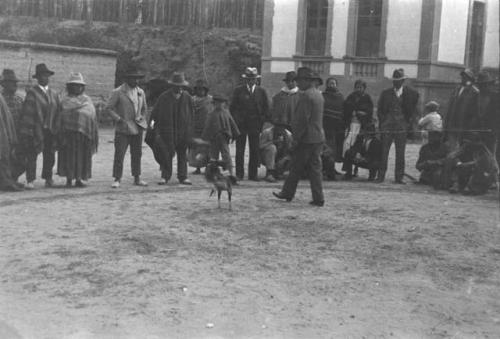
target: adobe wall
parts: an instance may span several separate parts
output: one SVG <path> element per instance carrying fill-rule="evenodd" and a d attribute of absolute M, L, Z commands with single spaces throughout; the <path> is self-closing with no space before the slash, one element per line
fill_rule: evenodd
<path fill-rule="evenodd" d="M 39 63 L 44 63 L 56 73 L 51 79 L 51 86 L 58 91 L 63 92 L 65 88 L 65 83 L 69 76 L 70 72 L 81 72 L 87 84 L 86 91 L 96 103 L 106 98 L 114 87 L 115 72 L 116 66 L 116 52 L 107 50 L 102 50 L 34 43 L 30 43 L 0 40 L 0 65 L 1 69 L 8 68 L 13 69 L 20 80 L 19 87 L 21 90 L 28 86 L 36 84 L 36 80 L 31 77 L 35 71 L 35 65 Z"/>

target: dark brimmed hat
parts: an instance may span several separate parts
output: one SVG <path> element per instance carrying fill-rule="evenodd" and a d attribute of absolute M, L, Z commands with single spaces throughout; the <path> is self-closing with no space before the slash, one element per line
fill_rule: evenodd
<path fill-rule="evenodd" d="M 440 105 L 435 101 L 429 101 L 429 102 L 425 104 L 425 108 L 430 111 L 435 111 L 439 110 Z"/>
<path fill-rule="evenodd" d="M 205 80 L 201 79 L 197 79 L 193 88 L 195 89 L 198 88 L 202 88 L 206 90 L 208 93 L 209 89 L 208 84 Z"/>
<path fill-rule="evenodd" d="M 295 79 L 297 75 L 295 71 L 291 71 L 286 73 L 284 78 L 281 80 L 285 82 L 291 81 L 295 81 Z"/>
<path fill-rule="evenodd" d="M 43 74 L 54 75 L 55 73 L 47 68 L 46 64 L 44 63 L 40 63 L 42 64 L 37 64 L 35 70 L 35 74 L 31 77 L 36 78 Z"/>
<path fill-rule="evenodd" d="M 404 71 L 405 70 L 401 68 L 393 71 L 393 73 L 392 80 L 394 81 L 403 80 L 409 78 L 405 75 Z"/>
<path fill-rule="evenodd" d="M 256 79 L 261 77 L 258 73 L 258 72 L 257 68 L 253 67 L 247 67 L 245 70 L 244 74 L 242 74 L 242 78 L 247 79 Z"/>
<path fill-rule="evenodd" d="M 183 72 L 174 72 L 171 78 L 168 83 L 174 86 L 185 87 L 189 86 L 189 83 L 185 80 L 185 76 Z"/>
<path fill-rule="evenodd" d="M 139 71 L 139 69 L 135 66 L 129 66 L 124 73 L 123 77 L 124 76 L 126 78 L 137 78 L 137 79 L 146 77 L 145 76 L 145 75 Z"/>
<path fill-rule="evenodd" d="M 311 69 L 308 67 L 300 67 L 299 69 L 298 67 L 297 73 L 296 80 L 301 79 L 319 80 L 320 81 L 322 82 L 322 80 L 317 73 L 316 73 Z"/>
<path fill-rule="evenodd" d="M 228 102 L 228 98 L 226 96 L 218 94 L 216 94 L 212 96 L 212 100 L 215 102 Z"/>
<path fill-rule="evenodd" d="M 3 82 L 9 81 L 18 82 L 19 80 L 16 76 L 14 70 L 10 69 L 4 69 L 2 72 L 0 83 Z"/>
<path fill-rule="evenodd" d="M 475 77 L 473 71 L 469 69 L 464 69 L 464 70 L 460 72 L 460 75 L 465 77 L 472 81 L 475 81 Z"/>
<path fill-rule="evenodd" d="M 490 73 L 486 71 L 482 70 L 484 71 L 480 71 L 477 76 L 477 81 L 475 81 L 479 84 L 483 84 L 496 82 L 495 81 L 495 79 L 491 77 Z"/>

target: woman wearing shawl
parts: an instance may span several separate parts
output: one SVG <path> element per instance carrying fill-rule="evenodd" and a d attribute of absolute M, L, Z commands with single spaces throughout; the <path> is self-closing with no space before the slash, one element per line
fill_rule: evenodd
<path fill-rule="evenodd" d="M 74 179 L 76 187 L 85 187 L 84 181 L 88 180 L 91 176 L 92 156 L 97 152 L 98 140 L 98 126 L 96 114 L 91 98 L 84 94 L 85 84 L 83 77 L 80 73 L 72 73 L 69 80 L 66 84 L 67 94 L 62 101 L 62 111 L 60 118 L 59 138 L 61 147 L 58 156 L 58 175 L 66 177 L 67 181 L 66 186 L 71 187 Z"/>
<path fill-rule="evenodd" d="M 14 147 L 17 143 L 17 136 L 13 118 L 5 101 L 2 95 L 0 95 L 0 190 L 17 191 L 21 190 L 22 186 L 15 181 L 12 177 L 11 167 L 12 153 Z"/>
<path fill-rule="evenodd" d="M 193 102 L 194 108 L 194 138 L 201 138 L 206 122 L 207 116 L 213 109 L 212 96 L 208 94 L 209 89 L 207 83 L 201 79 L 196 81 L 194 88 Z M 188 154 L 188 161 L 190 166 L 197 167 L 193 174 L 200 174 L 201 172 L 200 168 L 205 166 L 208 162 L 208 145 L 199 144 L 201 145 L 192 144 Z"/>
<path fill-rule="evenodd" d="M 365 92 L 367 86 L 365 81 L 357 79 L 354 85 L 354 91 L 346 99 L 344 103 L 344 121 L 346 128 L 343 149 L 343 154 L 353 146 L 359 133 L 367 126 L 372 123 L 373 109 L 373 103 L 370 95 Z"/>
<path fill-rule="evenodd" d="M 337 87 L 337 80 L 332 77 L 327 79 L 325 91 L 323 92 L 324 102 L 323 126 L 325 134 L 327 148 L 323 154 L 326 161 L 332 164 L 331 168 L 325 171 L 326 176 L 331 180 L 335 180 L 337 172 L 335 168 L 335 162 L 342 162 L 342 147 L 344 136 L 345 126 L 344 128 L 343 113 L 344 98 Z"/>

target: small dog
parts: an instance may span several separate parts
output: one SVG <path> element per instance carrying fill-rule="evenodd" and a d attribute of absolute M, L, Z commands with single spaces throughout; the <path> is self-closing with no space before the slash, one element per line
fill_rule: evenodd
<path fill-rule="evenodd" d="M 205 175 L 207 182 L 212 183 L 213 187 L 210 194 L 210 198 L 217 190 L 218 200 L 218 208 L 220 208 L 220 200 L 222 191 L 227 191 L 229 204 L 229 209 L 232 209 L 231 203 L 232 193 L 232 186 L 237 184 L 236 178 L 233 176 L 226 176 L 222 173 L 221 168 L 225 170 L 225 166 L 223 162 L 218 160 L 210 160 L 206 166 Z"/>

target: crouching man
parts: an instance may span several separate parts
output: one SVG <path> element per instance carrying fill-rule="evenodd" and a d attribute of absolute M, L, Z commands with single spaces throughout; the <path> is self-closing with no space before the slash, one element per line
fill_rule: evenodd
<path fill-rule="evenodd" d="M 209 156 L 210 160 L 218 160 L 220 154 L 225 165 L 225 169 L 229 171 L 230 175 L 233 176 L 233 163 L 230 154 L 229 145 L 230 141 L 235 139 L 241 134 L 236 124 L 227 108 L 228 99 L 222 96 L 214 95 L 212 99 L 215 109 L 208 114 L 204 129 L 202 135 L 202 139 L 210 143 L 209 152 Z"/>
<path fill-rule="evenodd" d="M 368 169 L 369 171 L 368 181 L 374 181 L 382 165 L 382 145 L 380 141 L 376 136 L 375 126 L 372 124 L 366 126 L 365 131 L 357 136 L 357 138 L 353 146 L 345 152 L 344 159 L 343 170 L 346 172 L 344 178 L 346 180 L 351 180 L 353 176 L 352 169 L 354 165 L 358 167 Z"/>
<path fill-rule="evenodd" d="M 266 168 L 266 175 L 265 180 L 268 182 L 276 182 L 276 179 L 280 178 L 288 168 L 291 159 L 290 154 L 292 143 L 292 134 L 283 123 L 274 123 L 274 125 L 264 130 L 260 135 L 259 146 L 260 150 L 261 162 Z"/>
<path fill-rule="evenodd" d="M 419 152 L 419 156 L 416 165 L 416 169 L 421 172 L 418 183 L 426 185 L 432 185 L 435 189 L 439 189 L 443 188 L 443 182 L 442 178 L 443 168 L 448 152 L 448 148 L 442 140 L 442 133 L 438 131 L 428 131 L 428 143 L 422 146 Z"/>
<path fill-rule="evenodd" d="M 485 194 L 491 186 L 497 180 L 498 172 L 497 164 L 492 153 L 481 140 L 479 135 L 473 132 L 469 132 L 464 136 L 462 146 L 455 152 L 449 155 L 447 165 L 451 173 L 451 182 L 450 193 L 459 193 L 475 195 Z"/>

